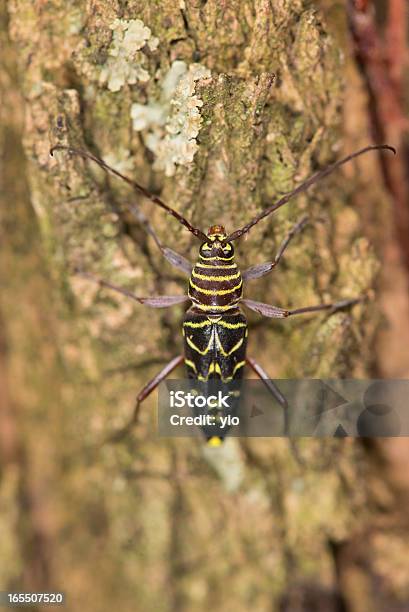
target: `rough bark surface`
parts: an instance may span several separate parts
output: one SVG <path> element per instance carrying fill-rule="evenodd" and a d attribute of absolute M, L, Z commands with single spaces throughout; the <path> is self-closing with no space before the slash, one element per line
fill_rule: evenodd
<path fill-rule="evenodd" d="M 143 406 L 140 425 L 121 444 L 100 446 L 100 441 L 130 418 L 137 389 L 167 360 L 181 350 L 181 309 L 150 311 L 72 274 L 78 267 L 144 295 L 186 291 L 186 282 L 162 261 L 158 249 L 126 209 L 129 203 L 141 205 L 165 244 L 194 259 L 197 246 L 177 223 L 83 161 L 63 154 L 50 159 L 49 146 L 59 143 L 85 147 L 129 173 L 205 230 L 211 223 L 222 222 L 232 231 L 285 191 L 341 154 L 346 40 L 344 9 L 302 0 L 139 2 L 11 0 L 3 4 L 2 35 L 5 50 L 2 69 L 1 141 L 3 170 L 1 280 L 1 311 L 4 327 L 2 361 L 7 369 L 2 432 L 5 462 L 0 519 L 5 534 L 0 575 L 1 587 L 58 588 L 67 592 L 69 610 L 218 610 L 336 610 L 342 600 L 349 610 L 376 610 L 371 580 L 383 570 L 368 563 L 382 556 L 383 539 L 371 541 L 371 552 L 365 550 L 365 540 L 389 524 L 378 508 L 387 511 L 393 504 L 392 493 L 379 480 L 362 446 L 349 440 L 299 441 L 305 466 L 298 465 L 284 440 L 230 440 L 217 457 L 206 456 L 198 439 L 159 440 L 155 435 L 154 397 Z M 238 247 L 238 259 L 243 267 L 268 260 L 292 223 L 308 210 L 313 222 L 292 245 L 280 270 L 245 289 L 249 298 L 294 307 L 372 292 L 379 264 L 364 233 L 353 192 L 365 193 L 373 208 L 384 203 L 375 158 L 360 161 L 289 205 L 255 229 Z M 371 364 L 371 342 L 379 318 L 371 302 L 347 312 L 276 323 L 251 317 L 250 351 L 273 377 L 366 375 Z M 174 60 L 203 64 L 212 75 L 196 83 L 196 94 L 203 102 L 197 152 L 191 165 L 178 165 L 173 177 L 154 170 L 144 133 L 131 129 L 131 105 L 160 99 L 163 80 Z M 141 19 L 159 41 L 156 51 L 143 50 L 143 62 L 150 79 L 111 92 L 98 76 L 109 58 L 113 21 L 117 19 Z M 349 150 L 369 140 L 349 122 Z M 399 597 L 404 585 L 396 579 L 389 587 Z M 351 546 L 359 538 L 364 550 Z"/>

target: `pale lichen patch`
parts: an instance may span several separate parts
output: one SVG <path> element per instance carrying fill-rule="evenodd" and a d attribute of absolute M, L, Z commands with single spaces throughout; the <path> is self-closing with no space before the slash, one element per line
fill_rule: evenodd
<path fill-rule="evenodd" d="M 145 144 L 155 155 L 154 169 L 163 170 L 167 176 L 173 176 L 177 165 L 187 165 L 191 163 L 198 148 L 196 140 L 200 130 L 202 122 L 200 111 L 203 102 L 195 92 L 196 84 L 200 79 L 211 77 L 210 70 L 200 64 L 194 63 L 188 67 L 184 61 L 174 61 L 164 78 L 159 99 L 151 100 L 145 105 L 137 103 L 132 105 L 131 114 L 134 129 L 138 131 L 146 131 L 144 138 Z"/>
<path fill-rule="evenodd" d="M 133 20 L 116 19 L 110 26 L 113 32 L 113 38 L 108 53 L 108 58 L 101 71 L 99 79 L 100 84 L 106 84 L 109 90 L 115 92 L 119 91 L 126 83 L 131 84 L 138 82 L 147 82 L 150 76 L 144 65 L 145 58 L 142 49 L 147 45 L 151 51 L 156 50 L 159 43 L 158 39 L 152 36 L 151 30 L 139 19 Z"/>

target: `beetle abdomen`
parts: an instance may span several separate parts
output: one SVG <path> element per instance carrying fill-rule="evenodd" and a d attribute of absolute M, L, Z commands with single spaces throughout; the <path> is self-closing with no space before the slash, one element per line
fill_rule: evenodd
<path fill-rule="evenodd" d="M 248 331 L 246 318 L 240 310 L 236 309 L 222 315 L 206 314 L 193 307 L 187 311 L 183 325 L 185 361 L 189 378 L 203 381 L 218 379 L 225 383 L 242 378 L 245 361 L 247 338 Z"/>

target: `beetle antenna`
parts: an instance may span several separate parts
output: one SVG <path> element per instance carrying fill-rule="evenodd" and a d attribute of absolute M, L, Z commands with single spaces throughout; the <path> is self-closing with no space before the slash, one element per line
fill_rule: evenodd
<path fill-rule="evenodd" d="M 230 242 L 239 238 L 248 232 L 253 226 L 285 204 L 295 196 L 307 190 L 312 186 L 344 164 L 357 157 L 369 151 L 382 149 L 391 151 L 396 155 L 396 151 L 392 146 L 386 145 L 370 145 L 338 161 L 324 169 L 317 172 L 293 190 L 285 195 L 274 204 L 263 211 L 243 227 L 235 231 L 226 238 L 223 242 Z"/>
<path fill-rule="evenodd" d="M 157 196 L 151 193 L 141 185 L 113 168 L 104 161 L 96 156 L 86 151 L 62 145 L 55 145 L 50 150 L 50 155 L 53 156 L 54 152 L 58 150 L 65 150 L 70 154 L 79 156 L 85 159 L 89 159 L 99 165 L 103 170 L 120 178 L 128 184 L 133 187 L 134 190 L 141 194 L 160 207 L 175 218 L 196 237 L 203 241 L 207 241 L 207 236 L 199 229 L 193 226 L 180 214 L 175 210 L 166 204 Z"/>

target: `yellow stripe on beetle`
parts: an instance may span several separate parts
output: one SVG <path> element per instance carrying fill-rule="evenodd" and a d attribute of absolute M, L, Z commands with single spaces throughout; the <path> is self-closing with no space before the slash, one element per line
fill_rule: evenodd
<path fill-rule="evenodd" d="M 235 286 L 230 289 L 223 290 L 209 289 L 203 289 L 194 284 L 190 279 L 189 283 L 190 287 L 191 287 L 197 291 L 206 295 L 226 295 L 232 293 L 233 293 L 242 287 L 243 283 L 242 279 L 239 284 Z"/>
<path fill-rule="evenodd" d="M 245 361 L 243 361 L 238 363 L 237 363 L 233 371 L 233 373 L 231 376 L 224 378 L 221 379 L 223 383 L 229 382 L 233 380 L 234 376 L 238 369 L 240 369 L 245 365 Z"/>
<path fill-rule="evenodd" d="M 204 356 L 208 354 L 211 348 L 213 348 L 214 341 L 213 334 L 212 335 L 207 346 L 204 350 L 202 350 L 193 342 L 189 336 L 185 336 L 186 341 L 188 345 L 188 346 L 201 355 Z"/>
<path fill-rule="evenodd" d="M 223 319 L 219 321 L 218 324 L 219 325 L 227 329 L 236 329 L 243 328 L 247 327 L 247 323 L 243 322 L 233 323 L 229 323 L 225 321 Z"/>
<path fill-rule="evenodd" d="M 234 280 L 240 278 L 240 272 L 237 272 L 236 274 L 224 276 L 207 276 L 202 274 L 196 273 L 194 269 L 192 272 L 192 276 L 195 278 L 202 280 L 209 281 L 213 281 L 220 282 Z"/>
<path fill-rule="evenodd" d="M 245 361 L 241 361 L 235 365 L 232 375 L 224 378 L 223 379 L 221 369 L 219 363 L 215 362 L 211 362 L 206 376 L 198 375 L 197 377 L 199 381 L 204 382 L 208 382 L 210 375 L 215 373 L 220 376 L 220 380 L 224 383 L 232 381 L 236 372 L 240 369 L 245 365 Z"/>
<path fill-rule="evenodd" d="M 208 319 L 199 322 L 185 321 L 183 324 L 184 327 L 196 328 L 201 328 L 209 326 L 213 324 L 213 322 Z"/>
<path fill-rule="evenodd" d="M 186 321 L 183 324 L 184 327 L 194 328 L 195 329 L 207 327 L 216 324 L 224 328 L 229 329 L 237 329 L 244 328 L 248 325 L 244 322 L 230 323 L 220 318 L 214 320 L 207 319 L 203 321 L 198 322 Z"/>
<path fill-rule="evenodd" d="M 184 361 L 186 366 L 191 367 L 195 373 L 197 373 L 197 369 L 195 363 L 188 359 L 185 359 Z"/>
<path fill-rule="evenodd" d="M 237 269 L 237 264 L 221 265 L 220 266 L 214 265 L 209 265 L 199 262 L 195 264 L 195 267 L 198 267 L 208 269 L 224 269 L 222 270 L 231 269 Z"/>
<path fill-rule="evenodd" d="M 203 261 L 214 261 L 218 260 L 225 261 L 229 261 L 233 260 L 235 256 L 227 257 L 214 256 L 210 257 L 204 257 L 200 255 L 199 256 L 202 260 Z"/>
<path fill-rule="evenodd" d="M 237 306 L 238 300 L 235 300 L 231 303 L 227 305 L 205 305 L 201 303 L 197 300 L 193 298 L 191 298 L 195 305 L 199 310 L 206 311 L 221 311 L 225 312 L 226 311 L 231 310 Z"/>
<path fill-rule="evenodd" d="M 216 339 L 216 345 L 224 357 L 228 357 L 230 356 L 241 347 L 244 341 L 244 338 L 242 338 L 229 350 L 231 351 L 225 351 L 224 347 L 223 346 L 217 333 L 216 331 L 215 341 Z"/>

